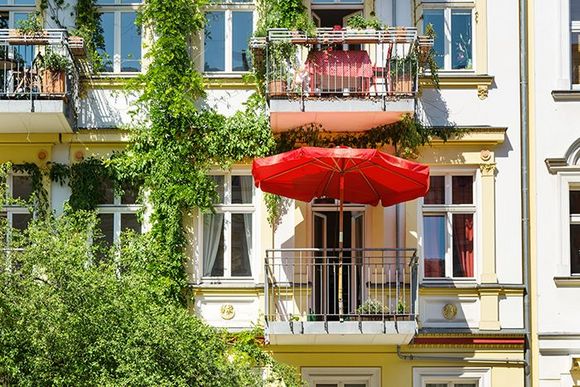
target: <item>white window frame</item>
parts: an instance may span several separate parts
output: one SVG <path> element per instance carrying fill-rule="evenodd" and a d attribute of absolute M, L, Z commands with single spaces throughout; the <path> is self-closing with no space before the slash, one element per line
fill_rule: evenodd
<path fill-rule="evenodd" d="M 477 46 L 476 48 L 477 41 L 476 37 L 475 4 L 472 2 L 458 2 L 450 1 L 442 5 L 441 2 L 434 3 L 425 2 L 422 4 L 423 10 L 444 10 L 444 30 L 445 34 L 444 53 L 444 64 L 443 68 L 439 69 L 440 73 L 450 72 L 451 73 L 474 73 L 476 70 L 477 62 Z M 452 59 L 451 55 L 452 51 L 452 38 L 451 31 L 452 11 L 455 10 L 471 10 L 472 25 L 471 37 L 472 43 L 472 64 L 470 69 L 452 69 Z"/>
<path fill-rule="evenodd" d="M 573 83 L 572 52 L 571 54 L 572 34 L 575 33 L 580 33 L 580 20 L 575 21 L 571 20 L 571 0 L 566 0 L 566 6 L 567 11 L 562 13 L 567 15 L 566 22 L 564 25 L 568 26 L 566 33 L 568 38 L 563 42 L 567 42 L 567 54 L 563 57 L 567 57 L 568 73 L 570 84 L 572 89 L 580 89 L 580 83 L 574 83 Z M 578 81 L 580 82 L 580 76 Z"/>
<path fill-rule="evenodd" d="M 31 214 L 27 207 L 17 205 L 13 204 L 5 204 L 5 201 L 0 208 L 0 213 L 6 214 L 8 226 L 13 227 L 13 214 L 30 214 L 34 219 L 35 215 L 34 213 Z M 13 176 L 29 176 L 25 173 L 21 172 L 11 172 L 6 175 L 7 192 L 5 200 L 12 199 L 13 197 Z"/>
<path fill-rule="evenodd" d="M 121 72 L 121 50 L 123 38 L 121 28 L 121 17 L 122 13 L 130 13 L 137 12 L 142 4 L 141 2 L 127 3 L 121 4 L 121 0 L 115 0 L 115 4 L 101 4 L 97 3 L 98 13 L 113 13 L 114 17 L 113 22 L 114 27 L 113 50 L 113 59 L 112 57 L 113 68 L 113 72 L 102 72 L 105 74 L 122 74 L 126 75 L 139 74 L 143 71 L 143 59 L 144 55 L 143 48 L 144 50 L 143 39 L 143 30 L 141 33 L 141 72 Z"/>
<path fill-rule="evenodd" d="M 8 28 L 13 29 L 18 28 L 14 18 L 14 14 L 21 13 L 25 13 L 30 14 L 36 12 L 36 7 L 33 5 L 18 5 L 13 3 L 14 0 L 9 0 L 9 4 L 0 5 L 0 12 L 8 12 Z"/>
<path fill-rule="evenodd" d="M 368 387 L 380 387 L 381 383 L 381 369 L 377 367 L 372 368 L 352 367 L 330 367 L 320 368 L 302 367 L 302 376 L 309 386 L 314 386 L 318 383 L 336 383 L 340 387 L 344 387 L 344 382 L 359 383 L 366 383 Z"/>
<path fill-rule="evenodd" d="M 569 276 L 580 277 L 580 273 L 572 274 L 571 268 L 570 233 L 571 216 L 570 211 L 569 192 L 573 190 L 580 190 L 580 174 L 577 172 L 559 172 L 560 184 L 560 209 L 561 229 L 559 234 L 562 236 L 561 245 L 560 263 L 557 269 L 557 276 Z M 573 220 L 580 223 L 580 218 Z"/>
<path fill-rule="evenodd" d="M 258 211 L 261 198 L 260 192 L 252 183 L 252 203 L 246 204 L 231 204 L 232 194 L 232 176 L 252 176 L 251 171 L 247 169 L 233 169 L 229 172 L 219 171 L 212 171 L 209 175 L 216 176 L 224 176 L 224 183 L 223 187 L 224 197 L 224 204 L 215 204 L 214 207 L 216 213 L 224 214 L 223 236 L 224 238 L 224 276 L 205 276 L 203 269 L 204 214 L 200 213 L 198 216 L 197 226 L 199 231 L 199 245 L 198 254 L 201 259 L 198 259 L 199 263 L 198 271 L 201 275 L 202 282 L 208 283 L 217 281 L 240 282 L 251 282 L 258 277 L 257 258 L 260 250 L 259 239 L 260 216 Z M 231 276 L 231 218 L 232 214 L 252 214 L 252 247 L 249 255 L 251 274 L 250 276 Z"/>
<path fill-rule="evenodd" d="M 113 204 L 101 204 L 97 205 L 96 209 L 98 214 L 113 214 L 113 241 L 116 245 L 120 242 L 120 238 L 122 230 L 121 217 L 122 214 L 136 214 L 142 209 L 142 205 L 137 203 L 133 204 L 121 204 L 121 195 L 117 193 L 114 193 L 114 197 Z M 140 232 L 142 233 L 145 228 L 142 221 Z"/>
<path fill-rule="evenodd" d="M 481 199 L 480 172 L 475 169 L 432 169 L 430 176 L 445 176 L 445 204 L 441 205 L 430 205 L 424 204 L 424 198 L 419 199 L 419 214 L 418 218 L 419 244 L 420 263 L 419 270 L 419 279 L 423 282 L 438 282 L 442 281 L 447 282 L 451 281 L 456 282 L 476 282 L 481 271 L 480 264 L 482 238 L 481 237 L 480 221 L 481 207 Z M 445 277 L 425 277 L 424 268 L 424 254 L 423 221 L 424 215 L 430 214 L 446 214 L 446 220 L 445 272 Z M 453 277 L 452 214 L 473 214 L 474 242 L 474 277 Z M 451 200 L 452 188 L 452 176 L 473 176 L 473 204 L 450 204 L 447 200 Z"/>
<path fill-rule="evenodd" d="M 205 36 L 205 29 L 201 30 L 200 41 L 200 55 L 201 59 L 200 64 L 200 70 L 204 75 L 209 76 L 219 77 L 225 74 L 236 76 L 240 76 L 248 73 L 251 69 L 248 71 L 232 71 L 233 60 L 232 56 L 233 42 L 232 38 L 233 34 L 233 12 L 248 12 L 252 13 L 252 31 L 254 32 L 256 29 L 257 18 L 255 2 L 243 2 L 243 3 L 231 1 L 225 2 L 226 1 L 206 7 L 203 11 L 208 12 L 225 12 L 225 56 L 224 71 L 205 71 Z"/>
<path fill-rule="evenodd" d="M 478 368 L 474 367 L 456 368 L 422 367 L 420 368 L 413 368 L 413 387 L 425 387 L 429 383 L 449 383 L 449 387 L 453 387 L 453 383 L 466 383 L 475 382 L 477 387 L 491 387 L 491 368 Z"/>

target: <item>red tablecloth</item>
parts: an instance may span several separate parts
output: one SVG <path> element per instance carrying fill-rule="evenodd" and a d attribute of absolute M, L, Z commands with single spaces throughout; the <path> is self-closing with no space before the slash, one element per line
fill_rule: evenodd
<path fill-rule="evenodd" d="M 371 59 L 366 51 L 344 51 L 313 51 L 309 52 L 306 62 L 310 73 L 315 73 L 319 75 L 324 75 L 350 77 L 362 77 L 369 78 L 373 75 Z"/>

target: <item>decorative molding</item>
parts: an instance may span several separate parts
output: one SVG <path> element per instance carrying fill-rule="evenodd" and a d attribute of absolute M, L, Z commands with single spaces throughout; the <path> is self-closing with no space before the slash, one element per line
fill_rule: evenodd
<path fill-rule="evenodd" d="M 442 89 L 477 89 L 478 97 L 483 100 L 487 98 L 489 89 L 493 85 L 494 77 L 486 74 L 479 75 L 467 74 L 469 75 L 459 74 L 443 74 L 439 73 L 439 87 Z M 419 83 L 420 87 L 429 88 L 434 88 L 435 86 L 430 76 L 423 75 L 419 77 Z"/>
<path fill-rule="evenodd" d="M 235 310 L 233 305 L 231 304 L 223 304 L 220 308 L 220 314 L 223 320 L 232 320 L 235 316 Z"/>
<path fill-rule="evenodd" d="M 506 137 L 507 127 L 476 126 L 460 126 L 467 132 L 458 136 L 450 138 L 445 142 L 439 138 L 435 138 L 431 141 L 433 145 L 455 144 L 460 143 L 468 143 L 479 144 L 487 146 L 491 146 L 503 143 Z"/>
<path fill-rule="evenodd" d="M 122 76 L 117 74 L 110 76 L 104 75 L 100 76 L 96 76 L 86 77 L 81 79 L 81 84 L 84 89 L 125 89 L 129 84 L 137 78 L 138 74 L 133 74 Z"/>
<path fill-rule="evenodd" d="M 480 166 L 479 166 L 483 176 L 494 176 L 496 169 L 496 164 L 494 163 L 486 163 L 484 164 L 480 164 Z"/>
<path fill-rule="evenodd" d="M 487 162 L 491 160 L 492 156 L 492 152 L 491 152 L 487 149 L 483 149 L 485 150 L 481 150 L 480 155 L 481 160 Z"/>
<path fill-rule="evenodd" d="M 237 76 L 235 77 L 204 77 L 204 87 L 208 89 L 220 89 L 253 90 L 257 90 L 257 85 L 254 79 L 245 79 L 241 76 Z"/>

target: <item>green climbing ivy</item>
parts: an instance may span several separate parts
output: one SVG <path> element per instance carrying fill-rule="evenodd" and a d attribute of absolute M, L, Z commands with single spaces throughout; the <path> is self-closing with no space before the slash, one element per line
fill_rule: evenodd
<path fill-rule="evenodd" d="M 30 204 L 37 217 L 44 218 L 48 213 L 49 206 L 48 197 L 48 193 L 44 184 L 44 179 L 45 173 L 39 166 L 33 163 L 25 163 L 23 164 L 15 164 L 11 165 L 12 171 L 27 174 L 31 179 L 31 184 L 32 192 L 29 205 Z"/>

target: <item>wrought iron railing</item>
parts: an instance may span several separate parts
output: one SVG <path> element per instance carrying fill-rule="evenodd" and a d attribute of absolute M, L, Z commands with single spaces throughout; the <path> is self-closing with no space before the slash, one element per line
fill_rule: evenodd
<path fill-rule="evenodd" d="M 265 262 L 265 315 L 267 321 L 326 321 L 349 320 L 414 320 L 417 312 L 417 258 L 415 249 L 382 249 L 343 249 L 342 253 L 337 249 L 287 249 L 267 250 Z"/>
<path fill-rule="evenodd" d="M 319 28 L 313 36 L 285 29 L 271 29 L 266 38 L 254 38 L 251 43 L 254 55 L 255 66 L 263 66 L 265 70 L 266 94 L 271 99 L 302 98 L 313 99 L 331 97 L 346 98 L 350 97 L 363 98 L 380 97 L 394 99 L 414 96 L 417 92 L 419 61 L 416 48 L 420 45 L 432 45 L 432 40 L 418 39 L 416 28 L 390 28 L 383 30 L 360 30 Z"/>
<path fill-rule="evenodd" d="M 31 101 L 31 112 L 35 109 L 35 101 L 41 99 L 63 99 L 72 104 L 73 111 L 76 113 L 78 107 L 79 77 L 68 43 L 66 30 L 57 29 L 48 29 L 29 34 L 22 34 L 19 30 L 11 29 L 0 29 L 0 99 L 27 99 Z M 51 70 L 50 66 L 46 65 L 44 60 L 49 53 L 60 56 L 60 61 L 68 64 L 66 70 L 60 71 Z"/>

